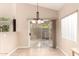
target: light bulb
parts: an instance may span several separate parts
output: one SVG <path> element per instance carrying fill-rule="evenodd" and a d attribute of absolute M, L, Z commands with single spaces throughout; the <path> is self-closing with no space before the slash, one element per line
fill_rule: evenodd
<path fill-rule="evenodd" d="M 43 19 L 42 21 L 41 19 L 41 23 L 44 23 Z"/>
<path fill-rule="evenodd" d="M 38 24 L 44 23 L 44 21 L 42 20 L 38 20 Z"/>
<path fill-rule="evenodd" d="M 36 23 L 36 21 L 34 20 L 32 20 L 32 23 Z"/>
<path fill-rule="evenodd" d="M 38 20 L 38 24 L 41 24 L 41 20 Z"/>

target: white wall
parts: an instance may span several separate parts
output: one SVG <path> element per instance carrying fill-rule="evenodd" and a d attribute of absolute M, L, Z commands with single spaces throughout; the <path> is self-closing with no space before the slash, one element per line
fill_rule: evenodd
<path fill-rule="evenodd" d="M 74 42 L 70 40 L 63 38 L 61 38 L 61 18 L 68 15 L 76 10 L 78 10 L 78 20 L 79 18 L 79 4 L 66 4 L 66 6 L 65 4 L 61 10 L 60 9 L 59 16 L 59 20 L 57 20 L 57 44 L 58 42 L 57 46 L 64 51 L 67 55 L 71 55 L 71 48 L 79 48 L 78 44 L 79 46 L 79 31 L 77 33 L 78 37 L 77 38 L 77 42 Z M 79 26 L 79 20 L 78 21 L 78 26 Z M 79 28 L 79 27 L 78 27 L 77 30 L 79 30 Z"/>
<path fill-rule="evenodd" d="M 0 3 L 0 17 L 3 16 L 7 16 L 12 17 L 13 16 L 12 12 L 13 8 L 12 6 L 14 6 L 12 4 L 4 3 Z"/>
<path fill-rule="evenodd" d="M 18 37 L 18 33 L 14 32 L 1 32 L 0 35 L 0 53 L 8 53 L 12 51 L 13 50 L 18 47 L 18 41 L 19 43 Z"/>

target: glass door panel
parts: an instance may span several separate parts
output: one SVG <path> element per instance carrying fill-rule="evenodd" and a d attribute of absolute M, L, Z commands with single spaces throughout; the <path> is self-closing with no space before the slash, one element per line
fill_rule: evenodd
<path fill-rule="evenodd" d="M 52 47 L 52 40 L 50 39 L 50 35 L 49 31 L 50 33 L 49 27 L 50 29 L 49 22 L 50 21 L 46 21 L 43 23 L 39 24 L 30 22 L 30 47 L 33 48 L 48 48 Z"/>

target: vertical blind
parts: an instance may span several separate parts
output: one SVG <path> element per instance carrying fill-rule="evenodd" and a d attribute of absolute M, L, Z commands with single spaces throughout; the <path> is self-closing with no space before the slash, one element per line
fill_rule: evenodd
<path fill-rule="evenodd" d="M 62 38 L 70 40 L 76 41 L 77 37 L 77 12 L 74 12 L 74 13 L 62 19 L 61 20 L 61 28 Z"/>

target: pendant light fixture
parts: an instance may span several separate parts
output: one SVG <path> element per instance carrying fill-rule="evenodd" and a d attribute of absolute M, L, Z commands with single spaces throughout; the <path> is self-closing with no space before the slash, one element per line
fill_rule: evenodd
<path fill-rule="evenodd" d="M 39 12 L 38 7 L 39 9 L 38 3 L 37 1 L 37 3 L 36 10 L 37 8 L 36 14 L 36 18 L 33 18 L 32 23 L 36 23 L 39 24 L 44 23 L 43 19 L 39 18 Z"/>

